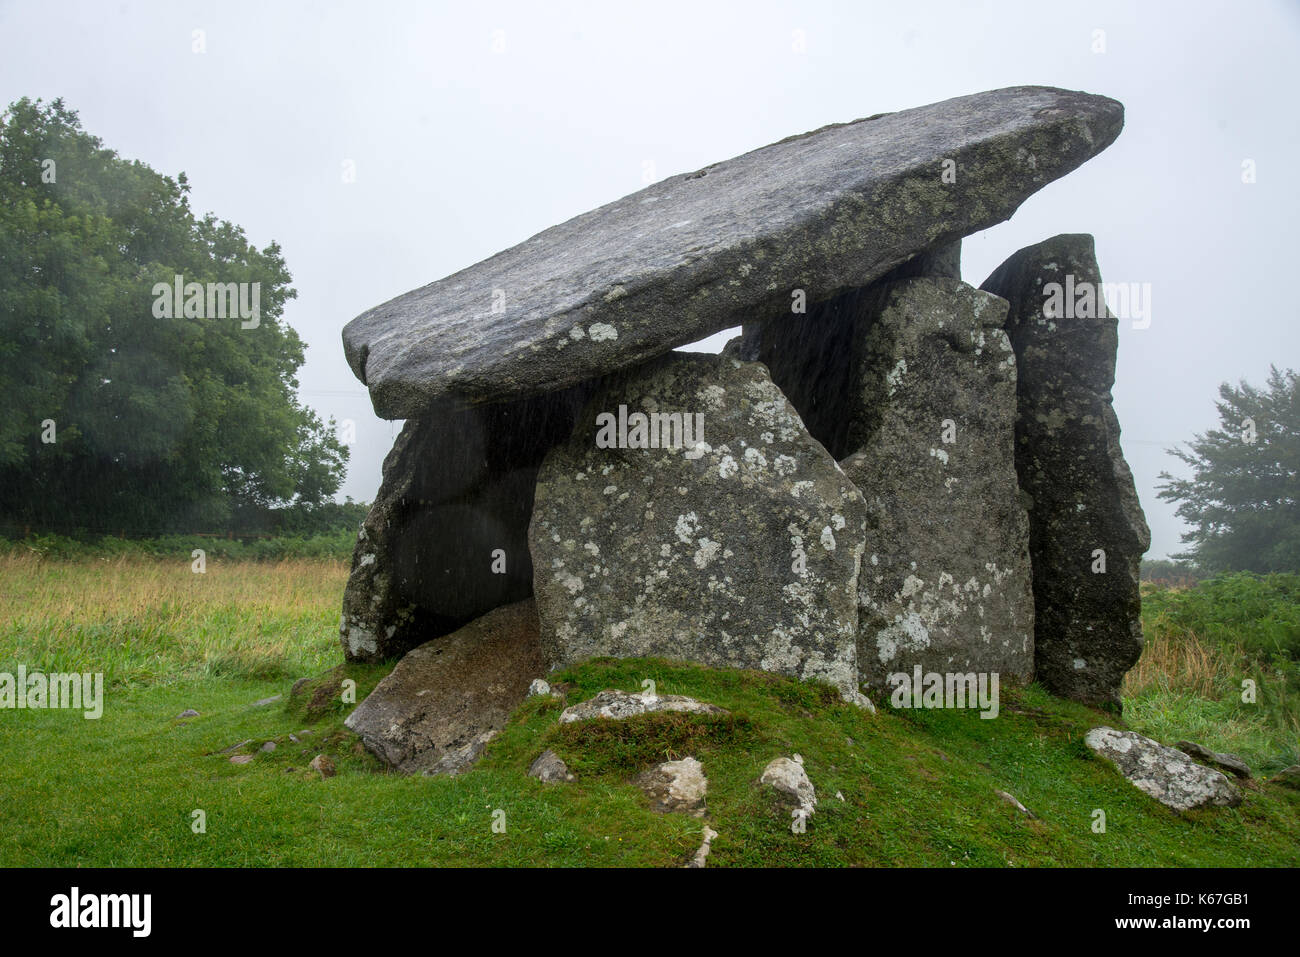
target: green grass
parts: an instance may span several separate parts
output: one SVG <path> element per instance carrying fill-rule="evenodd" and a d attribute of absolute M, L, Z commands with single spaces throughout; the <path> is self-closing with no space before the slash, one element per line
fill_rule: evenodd
<path fill-rule="evenodd" d="M 98 722 L 64 711 L 0 712 L 0 865 L 111 866 L 138 865 L 396 865 L 677 866 L 692 856 L 705 822 L 717 832 L 708 866 L 1251 866 L 1300 865 L 1300 794 L 1271 786 L 1246 790 L 1243 806 L 1176 815 L 1142 794 L 1081 744 L 1087 728 L 1114 720 L 1037 689 L 1003 690 L 1000 717 L 984 721 L 975 711 L 882 711 L 874 718 L 840 702 L 832 689 L 754 672 L 719 671 L 655 660 L 595 661 L 556 676 L 572 703 L 606 688 L 638 690 L 648 677 L 662 694 L 685 694 L 721 705 L 730 715 L 655 715 L 619 722 L 559 726 L 560 701 L 541 697 L 527 700 L 473 770 L 454 778 L 413 778 L 384 772 L 345 728 L 344 679 L 356 681 L 358 702 L 388 670 L 385 666 L 337 666 L 337 604 L 347 569 L 343 564 L 209 565 L 206 577 L 163 563 L 54 563 L 0 558 L 0 580 L 8 600 L 0 615 L 0 669 L 105 670 L 108 702 Z M 654 813 L 630 779 L 650 763 L 690 754 L 702 761 L 710 783 L 706 820 Z M 820 800 L 805 834 L 791 834 L 788 814 L 769 804 L 755 782 L 770 758 L 800 752 Z M 527 765 L 545 748 L 555 749 L 579 777 L 575 784 L 545 786 L 526 776 Z M 317 752 L 333 756 L 338 776 L 323 780 L 306 766 Z M 247 739 L 253 762 L 236 766 L 217 751 Z M 995 795 L 1008 790 L 1039 816 L 1029 820 Z M 192 811 L 206 811 L 207 832 L 192 833 Z M 1107 832 L 1093 833 L 1093 809 L 1106 811 Z M 200 711 L 199 719 L 175 720 L 186 707 Z M 278 743 L 271 754 L 254 750 L 265 740 Z M 319 675 L 290 695 L 296 678 Z M 253 702 L 277 694 L 281 701 L 257 708 Z"/>
<path fill-rule="evenodd" d="M 1133 728 L 1165 742 L 1190 738 L 1217 750 L 1237 753 L 1260 772 L 1270 773 L 1300 762 L 1300 576 L 1236 574 L 1200 583 L 1189 589 L 1144 588 L 1143 611 L 1145 646 L 1142 658 L 1125 683 L 1125 716 Z M 1253 686 L 1253 700 L 1242 692 Z"/>

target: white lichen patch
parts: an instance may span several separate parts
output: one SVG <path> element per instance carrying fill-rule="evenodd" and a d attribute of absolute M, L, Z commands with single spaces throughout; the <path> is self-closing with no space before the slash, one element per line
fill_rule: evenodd
<path fill-rule="evenodd" d="M 694 554 L 694 563 L 697 568 L 703 569 L 713 562 L 721 550 L 720 543 L 701 537 L 699 547 Z"/>
<path fill-rule="evenodd" d="M 908 366 L 905 358 L 900 358 L 892 369 L 886 376 L 886 383 L 888 395 L 892 396 L 900 385 L 907 371 Z"/>
<path fill-rule="evenodd" d="M 606 323 L 593 323 L 588 328 L 587 333 L 593 342 L 598 342 L 610 340 L 616 340 L 618 337 L 618 330 L 613 326 Z"/>

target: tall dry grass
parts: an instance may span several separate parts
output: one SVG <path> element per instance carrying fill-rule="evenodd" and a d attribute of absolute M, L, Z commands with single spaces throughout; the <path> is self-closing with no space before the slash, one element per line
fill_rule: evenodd
<path fill-rule="evenodd" d="M 193 572 L 188 554 L 173 561 L 144 558 L 51 562 L 31 554 L 0 555 L 0 669 L 24 663 L 31 670 L 102 671 L 109 682 L 158 681 L 215 674 L 263 678 L 315 672 L 338 662 L 337 615 L 348 566 L 344 562 L 296 559 L 279 562 L 208 562 L 204 574 Z"/>

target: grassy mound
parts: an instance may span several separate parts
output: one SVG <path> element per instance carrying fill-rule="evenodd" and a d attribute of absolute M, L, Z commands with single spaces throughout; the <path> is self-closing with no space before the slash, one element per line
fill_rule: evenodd
<path fill-rule="evenodd" d="M 390 666 L 339 666 L 335 630 L 345 565 L 212 563 L 201 577 L 183 563 L 46 564 L 0 558 L 8 602 L 0 611 L 0 669 L 103 670 L 107 701 L 99 721 L 68 711 L 0 711 L 0 865 L 679 866 L 697 849 L 705 823 L 717 832 L 708 866 L 1295 866 L 1300 863 L 1300 794 L 1270 785 L 1247 789 L 1241 807 L 1175 815 L 1137 790 L 1081 744 L 1088 728 L 1116 720 L 1031 688 L 1003 690 L 999 717 L 986 721 L 975 711 L 858 711 L 828 688 L 755 672 L 721 671 L 655 660 L 594 661 L 551 678 L 574 703 L 609 687 L 638 692 L 649 678 L 660 694 L 684 694 L 722 706 L 729 715 L 649 715 L 627 721 L 559 726 L 560 699 L 529 698 L 471 771 L 455 778 L 413 778 L 386 772 L 342 723 Z M 1259 660 L 1221 652 L 1209 684 L 1199 692 L 1173 669 L 1189 647 L 1174 625 L 1148 622 L 1147 683 L 1125 702 L 1130 725 L 1146 733 L 1170 694 L 1189 702 L 1184 712 L 1168 712 L 1159 739 L 1194 737 L 1223 750 L 1234 726 L 1256 765 L 1286 760 L 1286 726 L 1239 702 L 1240 675 Z M 701 760 L 710 782 L 705 820 L 655 813 L 631 780 L 643 767 L 689 754 Z M 789 816 L 769 805 L 755 782 L 768 760 L 801 753 L 820 802 L 803 835 L 791 833 Z M 573 784 L 543 785 L 525 774 L 530 761 L 549 747 L 579 776 Z M 318 753 L 332 757 L 338 775 L 325 779 L 307 766 Z M 1263 695 L 1282 695 L 1276 674 L 1255 670 Z M 1236 725 L 1186 723 L 1219 713 L 1233 712 Z M 1030 819 L 997 795 L 1007 791 L 1035 813 Z M 201 716 L 177 719 L 189 707 Z"/>

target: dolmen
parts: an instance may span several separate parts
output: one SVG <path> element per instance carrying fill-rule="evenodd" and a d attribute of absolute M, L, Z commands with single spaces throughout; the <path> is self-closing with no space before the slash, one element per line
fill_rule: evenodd
<path fill-rule="evenodd" d="M 1121 447 L 1111 398 L 1119 321 L 1107 310 L 1091 236 L 1061 235 L 1015 253 L 977 289 L 960 278 L 961 238 L 1008 219 L 1031 194 L 1107 148 L 1123 128 L 1122 104 L 1105 97 L 1044 87 L 1011 87 L 822 128 L 656 184 L 549 229 L 478 264 L 371 309 L 344 327 L 345 355 L 381 417 L 405 420 L 356 546 L 339 628 L 345 657 L 366 663 L 417 654 L 348 719 L 372 751 L 399 767 L 455 770 L 504 724 L 503 687 L 521 700 L 532 678 L 596 656 L 656 656 L 720 667 L 759 669 L 834 685 L 849 702 L 888 696 L 900 677 L 993 675 L 1013 684 L 1037 680 L 1057 695 L 1118 710 L 1120 684 L 1140 653 L 1138 564 L 1150 538 Z M 431 694 L 494 702 L 490 708 L 439 704 L 436 735 L 419 738 Z M 719 355 L 673 351 L 731 327 L 741 330 Z M 482 634 L 511 652 L 475 655 Z"/>

